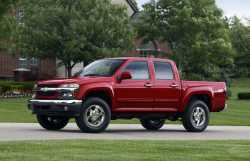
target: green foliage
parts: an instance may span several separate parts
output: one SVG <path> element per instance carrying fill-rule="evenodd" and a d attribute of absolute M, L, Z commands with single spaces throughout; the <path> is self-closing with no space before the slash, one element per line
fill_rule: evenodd
<path fill-rule="evenodd" d="M 246 76 L 250 77 L 250 34 L 250 26 L 247 26 L 242 23 L 239 18 L 235 17 L 233 17 L 232 19 L 231 17 L 230 23 L 231 37 L 233 46 L 236 52 L 235 61 L 235 68 L 234 73 L 235 71 L 235 76 L 246 77 Z"/>
<path fill-rule="evenodd" d="M 9 8 L 10 10 L 11 5 L 15 3 L 17 1 L 15 0 L 1 0 L 0 3 L 0 20 L 4 14 L 8 11 Z"/>
<path fill-rule="evenodd" d="M 201 79 L 220 79 L 222 73 L 227 73 L 227 70 L 233 65 L 233 54 L 228 25 L 222 16 L 222 12 L 216 5 L 214 0 L 161 0 L 157 1 L 153 0 L 150 3 L 146 4 L 139 20 L 135 25 L 138 30 L 138 34 L 148 40 L 154 40 L 158 39 L 169 42 L 168 43 L 173 52 L 173 58 L 176 62 L 184 78 L 189 78 L 189 74 L 192 78 Z"/>
<path fill-rule="evenodd" d="M 0 50 L 6 49 L 6 39 L 8 39 L 10 35 L 9 32 L 10 34 L 10 24 L 8 20 L 6 15 L 8 14 L 9 10 L 11 10 L 12 6 L 15 4 L 16 0 L 1 0 L 0 3 Z"/>
<path fill-rule="evenodd" d="M 113 5 L 110 0 L 63 0 L 22 0 L 19 5 L 24 11 L 24 16 L 22 19 L 22 25 L 19 24 L 17 35 L 17 49 L 23 54 L 36 57 L 55 57 L 61 60 L 63 65 L 65 65 L 70 75 L 72 67 L 77 63 L 82 61 L 87 62 L 98 58 L 115 56 L 120 54 L 132 46 L 133 34 L 133 30 L 130 24 L 130 19 L 127 14 L 127 10 L 123 6 Z"/>

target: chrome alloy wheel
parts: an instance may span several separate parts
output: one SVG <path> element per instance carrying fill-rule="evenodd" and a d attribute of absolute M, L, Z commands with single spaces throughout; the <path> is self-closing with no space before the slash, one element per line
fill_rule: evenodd
<path fill-rule="evenodd" d="M 92 105 L 90 106 L 86 109 L 86 111 L 84 117 L 85 123 L 86 121 L 87 126 L 92 127 L 98 127 L 103 124 L 103 123 L 105 119 L 105 113 L 103 109 L 100 105 Z"/>
<path fill-rule="evenodd" d="M 204 109 L 200 107 L 195 107 L 192 112 L 192 116 L 191 121 L 193 125 L 194 126 L 198 128 L 203 126 L 206 121 L 206 113 Z"/>

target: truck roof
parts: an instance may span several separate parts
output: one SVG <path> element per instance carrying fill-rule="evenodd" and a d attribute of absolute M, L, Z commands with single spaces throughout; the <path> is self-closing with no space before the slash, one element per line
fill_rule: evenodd
<path fill-rule="evenodd" d="M 110 59 L 117 59 L 132 60 L 148 60 L 159 61 L 163 61 L 174 62 L 172 60 L 163 58 L 159 58 L 147 57 L 117 57 L 115 58 L 107 58 Z"/>

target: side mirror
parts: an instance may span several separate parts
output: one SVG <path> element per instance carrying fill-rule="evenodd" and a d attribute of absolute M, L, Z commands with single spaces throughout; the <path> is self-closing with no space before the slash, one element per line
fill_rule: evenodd
<path fill-rule="evenodd" d="M 120 81 L 121 83 L 122 80 L 131 79 L 132 77 L 131 73 L 127 71 L 123 71 L 125 72 L 122 72 L 118 79 L 118 81 Z"/>

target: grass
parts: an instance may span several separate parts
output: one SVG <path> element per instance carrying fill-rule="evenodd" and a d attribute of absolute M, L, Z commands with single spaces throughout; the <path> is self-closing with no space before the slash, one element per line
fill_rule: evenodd
<path fill-rule="evenodd" d="M 0 99 L 0 122 L 13 122 L 22 123 L 35 122 L 35 118 L 27 108 L 27 98 L 23 98 L 21 99 Z"/>
<path fill-rule="evenodd" d="M 110 141 L 98 140 L 94 141 L 86 140 L 75 140 L 71 141 L 46 141 L 12 142 L 0 142 L 0 160 L 7 161 L 69 161 L 67 160 L 74 161 L 123 161 L 127 160 L 146 161 L 194 161 L 198 160 L 207 161 L 249 161 L 250 155 L 250 141 Z"/>
<path fill-rule="evenodd" d="M 212 113 L 211 115 L 211 119 L 210 124 L 213 125 L 241 125 L 250 126 L 250 101 L 244 100 L 238 100 L 236 95 L 240 92 L 245 92 L 250 91 L 250 79 L 246 79 L 241 79 L 233 81 L 231 89 L 232 91 L 232 96 L 228 102 L 228 107 L 229 107 L 227 111 L 218 113 Z M 35 117 L 28 111 L 26 106 L 27 99 L 3 99 L 1 100 L 0 101 L 0 122 L 20 122 L 24 123 L 29 122 L 35 122 Z M 135 119 L 131 120 L 118 120 L 112 122 L 114 123 L 139 123 L 139 121 Z M 180 123 L 178 122 L 172 122 L 168 121 L 167 123 Z"/>

